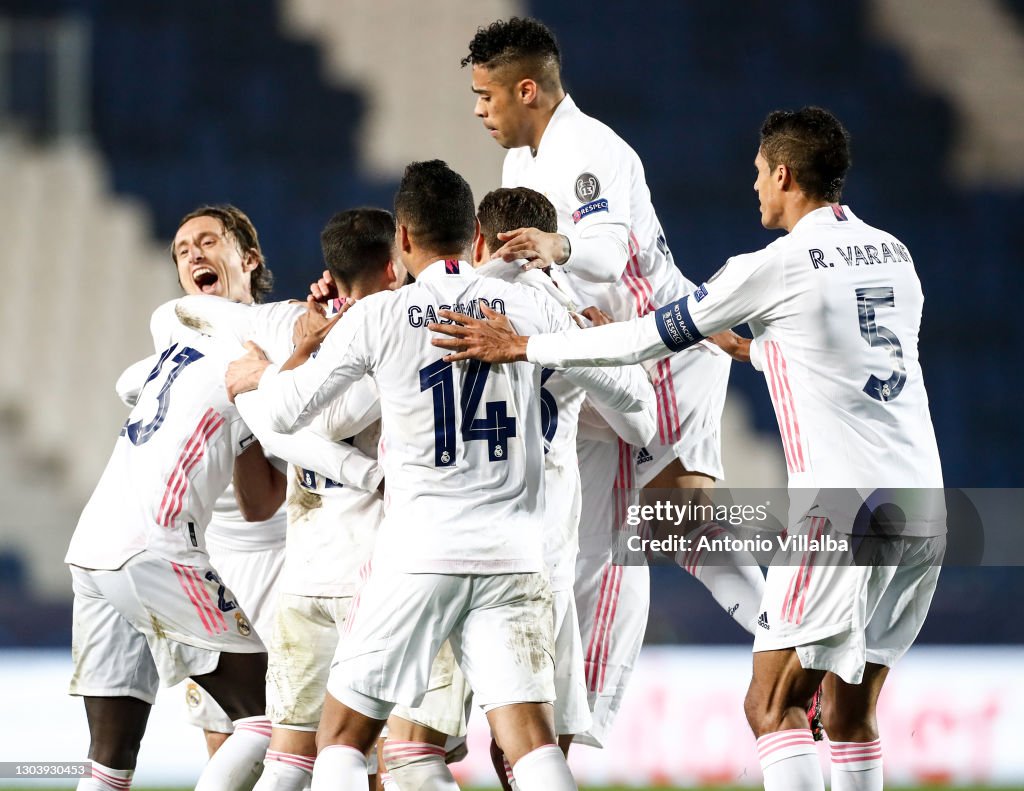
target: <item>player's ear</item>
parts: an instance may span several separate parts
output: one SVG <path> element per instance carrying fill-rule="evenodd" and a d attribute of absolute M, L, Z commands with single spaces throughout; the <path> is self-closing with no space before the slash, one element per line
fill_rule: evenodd
<path fill-rule="evenodd" d="M 403 224 L 398 224 L 396 231 L 396 241 L 401 252 L 408 253 L 412 250 L 408 228 Z"/>
<path fill-rule="evenodd" d="M 259 257 L 253 250 L 249 250 L 243 258 L 242 267 L 243 272 L 249 272 L 255 270 L 259 264 Z"/>
<path fill-rule="evenodd" d="M 490 252 L 487 248 L 486 242 L 482 234 L 479 219 L 477 219 L 472 247 L 472 265 L 476 266 L 488 260 L 490 256 Z"/>
<path fill-rule="evenodd" d="M 788 166 L 784 164 L 777 165 L 776 174 L 776 180 L 778 185 L 781 190 L 786 191 L 790 190 L 795 184 L 792 175 L 792 173 Z"/>
<path fill-rule="evenodd" d="M 521 102 L 528 105 L 533 103 L 536 99 L 538 94 L 538 88 L 537 83 L 533 80 L 528 78 L 520 81 L 517 87 L 517 95 Z"/>

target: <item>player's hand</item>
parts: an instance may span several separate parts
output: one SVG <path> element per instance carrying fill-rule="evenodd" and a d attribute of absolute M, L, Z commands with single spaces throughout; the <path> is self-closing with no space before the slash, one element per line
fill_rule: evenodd
<path fill-rule="evenodd" d="M 591 321 L 592 326 L 601 326 L 613 323 L 615 320 L 608 314 L 596 306 L 590 306 L 582 311 L 582 315 Z"/>
<path fill-rule="evenodd" d="M 468 359 L 475 359 L 490 363 L 525 361 L 528 337 L 517 334 L 505 316 L 480 303 L 481 310 L 486 319 L 482 320 L 448 310 L 441 310 L 438 315 L 457 323 L 453 324 L 428 323 L 426 328 L 451 337 L 432 339 L 433 345 L 456 352 L 443 358 L 447 363 Z"/>
<path fill-rule="evenodd" d="M 244 345 L 247 351 L 244 355 L 229 364 L 225 377 L 225 384 L 229 399 L 232 403 L 238 394 L 256 389 L 265 370 L 271 364 L 262 349 L 256 344 L 248 340 Z"/>
<path fill-rule="evenodd" d="M 324 270 L 320 279 L 310 285 L 310 295 L 316 302 L 325 304 L 339 296 L 339 292 L 331 274 L 328 270 Z"/>
<path fill-rule="evenodd" d="M 747 363 L 750 363 L 750 339 L 740 336 L 731 330 L 725 330 L 725 331 L 708 336 L 707 340 L 712 342 L 724 350 L 734 361 Z"/>
<path fill-rule="evenodd" d="M 506 261 L 527 260 L 523 269 L 546 268 L 556 263 L 563 263 L 569 258 L 570 248 L 567 237 L 556 233 L 547 233 L 534 228 L 519 228 L 512 231 L 497 233 L 497 239 L 505 244 L 492 254 L 492 258 L 501 258 Z"/>
<path fill-rule="evenodd" d="M 324 305 L 311 294 L 306 301 L 307 311 L 297 319 L 293 327 L 293 345 L 298 346 L 308 336 L 318 336 L 317 347 L 322 340 L 324 327 L 329 323 Z"/>

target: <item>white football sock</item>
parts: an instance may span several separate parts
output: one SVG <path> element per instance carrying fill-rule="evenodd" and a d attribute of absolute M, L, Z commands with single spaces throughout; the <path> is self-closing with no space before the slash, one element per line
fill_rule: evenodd
<path fill-rule="evenodd" d="M 830 742 L 831 760 L 831 783 L 832 791 L 882 791 L 883 787 L 882 752 L 879 739 L 869 742 Z"/>
<path fill-rule="evenodd" d="M 824 791 L 824 781 L 812 733 L 807 729 L 790 729 L 764 735 L 756 741 L 764 779 L 764 791 Z"/>
<path fill-rule="evenodd" d="M 92 760 L 92 777 L 80 779 L 77 786 L 77 791 L 129 791 L 134 770 L 126 770 L 112 769 Z"/>
<path fill-rule="evenodd" d="M 556 745 L 546 745 L 535 749 L 520 758 L 513 767 L 518 787 L 523 791 L 576 791 L 577 786 L 571 774 L 561 749 Z"/>
<path fill-rule="evenodd" d="M 253 791 L 301 791 L 310 784 L 315 756 L 298 755 L 268 750 L 264 764 L 264 771 L 259 781 Z"/>
<path fill-rule="evenodd" d="M 458 791 L 458 786 L 445 762 L 445 751 L 443 747 L 420 742 L 396 741 L 388 739 L 383 746 L 383 759 L 392 780 L 400 790 L 418 791 L 421 789 L 433 791 Z"/>
<path fill-rule="evenodd" d="M 677 553 L 676 561 L 679 566 L 692 575 L 706 587 L 716 601 L 736 622 L 750 633 L 754 635 L 765 586 L 765 579 L 760 567 L 752 554 L 746 551 L 736 551 L 711 553 L 698 549 L 700 538 L 705 537 L 710 540 L 731 535 L 715 523 L 707 523 L 686 537 L 691 540 L 691 550 Z M 709 556 L 713 558 L 713 562 L 708 562 Z"/>
<path fill-rule="evenodd" d="M 271 723 L 265 715 L 234 720 L 234 732 L 209 760 L 196 784 L 195 791 L 251 791 L 263 772 L 263 761 L 270 741 Z"/>
<path fill-rule="evenodd" d="M 314 765 L 311 791 L 364 791 L 367 787 L 367 765 L 365 755 L 356 748 L 344 745 L 329 745 L 320 751 Z"/>

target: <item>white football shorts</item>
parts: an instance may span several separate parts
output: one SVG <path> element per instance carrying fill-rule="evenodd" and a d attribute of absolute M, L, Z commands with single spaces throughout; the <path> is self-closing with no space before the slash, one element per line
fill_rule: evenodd
<path fill-rule="evenodd" d="M 769 569 L 753 651 L 795 648 L 804 668 L 831 671 L 850 684 L 861 683 L 865 662 L 891 666 L 908 651 L 923 625 L 936 585 L 945 548 L 945 536 L 922 538 L 894 538 L 884 543 L 860 548 L 795 552 L 784 557 L 778 554 Z M 820 539 L 829 534 L 836 540 L 852 537 L 828 529 L 826 518 L 807 517 L 791 533 Z M 860 565 L 853 561 L 851 553 L 857 551 Z"/>
<path fill-rule="evenodd" d="M 703 473 L 721 481 L 724 476 L 721 458 L 721 423 L 732 359 L 726 353 L 699 345 L 647 365 L 657 398 L 658 428 L 655 437 L 644 448 L 635 448 L 639 488 L 643 488 L 674 459 L 678 458 L 688 472 Z"/>
<path fill-rule="evenodd" d="M 211 557 L 211 565 L 217 569 L 220 576 L 235 594 L 240 605 L 250 615 L 257 634 L 265 641 L 269 639 L 273 629 L 278 582 L 284 561 L 284 551 L 280 548 L 270 548 L 253 551 L 244 551 L 222 548 L 209 538 L 207 547 Z M 183 686 L 188 722 L 207 731 L 232 733 L 234 729 L 229 717 L 210 695 L 194 682 L 189 681 Z"/>
<path fill-rule="evenodd" d="M 555 640 L 555 664 L 554 679 L 556 694 L 554 706 L 554 721 L 556 734 L 561 735 L 582 733 L 590 727 L 592 722 L 584 678 L 584 658 L 575 598 L 573 590 L 561 590 L 553 593 L 553 621 Z"/>
<path fill-rule="evenodd" d="M 70 565 L 74 594 L 72 648 L 74 670 L 69 691 L 71 695 L 98 696 L 131 696 L 153 704 L 159 684 L 170 687 L 189 676 L 203 675 L 216 669 L 220 653 L 258 653 L 266 650 L 232 592 L 221 583 L 219 575 L 212 568 L 181 565 L 144 550 L 116 570 L 90 570 Z"/>
<path fill-rule="evenodd" d="M 541 573 L 489 575 L 414 574 L 373 569 L 350 614 L 350 631 L 340 643 L 326 688 L 334 697 L 343 700 L 348 689 L 377 700 L 418 707 L 429 687 L 431 667 L 446 638 L 479 706 L 486 711 L 499 706 L 524 702 L 551 702 L 555 699 L 551 596 L 545 576 Z"/>
<path fill-rule="evenodd" d="M 399 704 L 391 711 L 393 715 L 454 737 L 465 737 L 472 695 L 464 675 L 457 665 L 450 643 L 446 641 L 435 658 L 430 672 L 427 691 L 418 707 L 410 707 Z"/>

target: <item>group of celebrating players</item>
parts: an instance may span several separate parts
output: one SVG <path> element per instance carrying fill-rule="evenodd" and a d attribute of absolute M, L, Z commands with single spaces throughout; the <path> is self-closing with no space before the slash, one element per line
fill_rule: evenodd
<path fill-rule="evenodd" d="M 205 728 L 211 757 L 195 787 L 201 791 L 333 789 L 456 789 L 448 764 L 465 755 L 466 722 L 475 703 L 489 720 L 494 766 L 504 787 L 549 791 L 576 788 L 565 759 L 572 741 L 603 747 L 643 640 L 650 592 L 648 570 L 615 552 L 627 511 L 644 487 L 699 500 L 722 478 L 719 429 L 732 359 L 763 369 L 779 423 L 792 490 L 788 534 L 820 539 L 827 531 L 852 532 L 857 510 L 834 492 L 940 488 L 941 470 L 917 353 L 923 294 L 909 252 L 896 238 L 861 221 L 838 200 L 849 165 L 848 133 L 822 108 L 770 113 L 763 125 L 755 163 L 762 225 L 787 234 L 759 252 L 736 256 L 698 288 L 673 263 L 637 154 L 608 127 L 584 114 L 562 88 L 558 45 L 542 22 L 514 18 L 479 29 L 467 54 L 478 118 L 507 153 L 501 183 L 476 205 L 466 180 L 437 159 L 407 166 L 393 209 L 356 208 L 334 215 L 320 235 L 327 269 L 302 301 L 264 303 L 272 285 L 252 222 L 235 206 L 203 206 L 182 219 L 171 250 L 185 295 L 153 313 L 154 355 L 124 371 L 116 390 L 132 408 L 105 471 L 76 528 L 68 554 L 75 596 L 71 693 L 85 698 L 93 772 L 78 789 L 128 790 L 156 688 L 184 681 L 192 719 Z M 768 791 L 825 788 L 814 743 L 823 725 L 830 739 L 832 788 L 842 791 L 882 789 L 882 757 L 874 707 L 889 667 L 910 647 L 928 610 L 942 555 L 945 513 L 928 498 L 913 498 L 898 536 L 886 537 L 884 562 L 849 563 L 845 553 L 804 551 L 796 562 L 772 563 L 766 577 L 749 553 L 680 552 L 674 560 L 703 583 L 727 613 L 753 636 L 753 674 L 745 704 Z M 722 525 L 697 519 L 677 528 L 692 540 L 721 534 Z M 753 339 L 731 332 L 746 322 Z"/>

